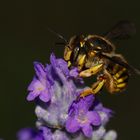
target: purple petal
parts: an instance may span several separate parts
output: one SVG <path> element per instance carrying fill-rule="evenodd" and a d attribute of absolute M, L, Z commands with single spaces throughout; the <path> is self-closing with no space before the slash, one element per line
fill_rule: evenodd
<path fill-rule="evenodd" d="M 97 100 L 94 108 L 96 110 L 102 110 L 103 108 L 103 106 L 101 102 L 100 104 Z"/>
<path fill-rule="evenodd" d="M 75 108 L 78 108 L 76 109 L 81 110 L 86 113 L 93 103 L 94 99 L 94 96 L 93 95 L 89 95 L 89 96 L 84 97 L 86 98 L 82 98 L 78 101 L 80 102 L 77 102 Z"/>
<path fill-rule="evenodd" d="M 108 116 L 108 117 L 112 117 L 112 115 L 114 112 L 110 109 L 103 107 L 102 111 L 106 113 Z"/>
<path fill-rule="evenodd" d="M 66 130 L 69 132 L 74 133 L 80 129 L 79 122 L 78 124 L 77 120 L 71 117 L 70 116 L 66 122 Z"/>
<path fill-rule="evenodd" d="M 80 101 L 74 104 L 75 111 L 81 112 L 82 112 L 86 113 L 88 110 L 88 109 L 85 105 L 84 99 L 85 100 L 84 98 L 81 98 Z M 81 111 L 81 110 L 82 110 L 83 111 Z M 77 114 L 77 113 L 76 112 L 76 114 Z"/>
<path fill-rule="evenodd" d="M 95 99 L 94 95 L 90 94 L 92 95 L 87 96 L 83 99 L 85 99 L 84 103 L 85 101 L 85 106 L 89 109 L 93 103 L 93 102 Z"/>
<path fill-rule="evenodd" d="M 30 92 L 27 96 L 27 100 L 30 101 L 34 100 L 39 94 L 39 92 L 35 93 L 36 92 Z"/>
<path fill-rule="evenodd" d="M 39 129 L 42 133 L 44 139 L 42 140 L 46 139 L 44 140 L 52 140 L 52 133 L 50 129 L 46 127 L 42 127 L 44 126 L 40 127 Z"/>
<path fill-rule="evenodd" d="M 85 136 L 87 137 L 91 137 L 92 135 L 92 126 L 88 125 L 86 125 L 82 127 L 82 130 Z"/>
<path fill-rule="evenodd" d="M 91 124 L 95 125 L 96 126 L 100 125 L 101 123 L 101 119 L 99 115 L 96 111 L 90 111 L 87 113 L 87 117 Z"/>
<path fill-rule="evenodd" d="M 40 63 L 38 62 L 34 62 L 34 67 L 36 74 L 39 79 L 41 78 L 45 78 L 46 75 L 44 66 Z"/>
<path fill-rule="evenodd" d="M 28 87 L 27 89 L 28 91 L 32 91 L 36 88 L 35 87 L 34 85 L 39 81 L 34 77 L 32 81 Z"/>
<path fill-rule="evenodd" d="M 69 75 L 69 70 L 67 64 L 67 62 L 62 59 L 57 59 L 57 67 L 58 67 L 62 70 L 66 77 L 67 76 Z"/>
<path fill-rule="evenodd" d="M 42 91 L 39 97 L 41 101 L 42 100 L 44 102 L 48 102 L 49 101 L 51 96 L 49 92 L 48 93 L 47 89 L 43 91 Z"/>
<path fill-rule="evenodd" d="M 67 62 L 62 59 L 56 59 L 55 55 L 52 53 L 50 58 L 50 62 L 51 62 L 53 68 L 57 71 L 57 68 L 59 68 L 64 75 L 67 76 L 69 75 L 69 70 L 67 64 Z"/>
<path fill-rule="evenodd" d="M 54 68 L 57 66 L 56 62 L 56 58 L 54 54 L 52 53 L 50 57 L 50 61 L 52 65 L 53 68 L 54 66 Z"/>
<path fill-rule="evenodd" d="M 70 69 L 70 76 L 72 77 L 76 77 L 74 78 L 78 77 L 79 73 L 78 70 L 79 69 L 75 67 L 75 69 L 74 67 L 71 71 Z"/>
<path fill-rule="evenodd" d="M 29 101 L 33 100 L 38 96 L 39 96 L 42 91 L 43 91 L 45 87 L 44 86 L 40 81 L 35 78 L 34 78 L 30 85 L 29 84 L 28 91 L 30 91 L 27 97 L 28 102 Z"/>
<path fill-rule="evenodd" d="M 112 110 L 104 107 L 102 103 L 98 103 L 95 107 L 94 109 L 97 111 L 101 111 L 107 114 L 111 117 L 113 112 Z"/>
<path fill-rule="evenodd" d="M 33 130 L 29 128 L 25 128 L 21 130 L 20 130 L 17 135 L 18 139 L 19 140 L 27 140 L 31 139 L 33 131 Z"/>
<path fill-rule="evenodd" d="M 54 80 L 53 77 L 54 73 L 53 72 L 55 71 L 52 70 L 52 66 L 47 64 L 45 69 L 46 71 L 46 76 L 49 84 L 52 85 L 54 84 Z"/>
<path fill-rule="evenodd" d="M 35 78 L 34 78 L 30 85 L 29 84 L 28 91 L 34 91 L 39 92 L 43 90 L 44 90 L 45 86 L 46 85 L 43 85 L 40 81 Z"/>
<path fill-rule="evenodd" d="M 34 130 L 34 129 L 29 128 L 25 128 L 21 130 L 20 130 L 17 135 L 18 140 L 43 140 L 43 137 L 41 133 Z"/>

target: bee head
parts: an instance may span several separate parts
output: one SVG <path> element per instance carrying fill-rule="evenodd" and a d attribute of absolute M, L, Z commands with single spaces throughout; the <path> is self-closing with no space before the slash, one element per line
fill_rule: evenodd
<path fill-rule="evenodd" d="M 82 35 L 80 36 L 74 36 L 70 39 L 69 43 L 65 46 L 64 55 L 64 59 L 67 61 L 75 61 L 78 55 L 81 50 L 81 49 L 84 45 L 84 36 Z"/>

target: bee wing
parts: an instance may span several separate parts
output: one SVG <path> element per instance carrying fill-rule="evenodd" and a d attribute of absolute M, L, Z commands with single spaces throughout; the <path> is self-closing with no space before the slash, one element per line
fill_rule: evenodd
<path fill-rule="evenodd" d="M 113 62 L 120 65 L 121 66 L 126 67 L 124 68 L 129 69 L 127 70 L 131 72 L 129 73 L 132 73 L 140 75 L 140 70 L 135 68 L 127 63 L 123 57 L 121 55 L 117 56 L 113 55 L 115 56 L 110 56 L 103 54 L 102 55 L 103 57 L 108 59 Z"/>
<path fill-rule="evenodd" d="M 123 20 L 125 21 L 121 21 L 114 26 L 110 31 L 106 33 L 105 38 L 110 39 L 126 39 L 130 37 L 136 33 L 136 29 L 134 23 L 133 23 L 129 21 Z"/>

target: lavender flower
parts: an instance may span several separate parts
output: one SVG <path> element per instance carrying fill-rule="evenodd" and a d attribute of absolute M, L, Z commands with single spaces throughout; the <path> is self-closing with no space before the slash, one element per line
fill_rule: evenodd
<path fill-rule="evenodd" d="M 29 86 L 28 89 L 29 93 L 27 97 L 27 100 L 31 101 L 35 99 L 35 98 L 39 96 L 40 100 L 45 101 L 43 102 L 48 102 L 50 100 L 51 96 L 51 88 L 50 90 L 51 84 L 47 78 L 47 73 L 44 67 L 41 63 L 35 62 L 34 63 L 34 67 L 36 74 L 36 75 L 33 79 L 33 80 Z"/>
<path fill-rule="evenodd" d="M 84 139 L 91 140 L 100 140 L 102 139 L 107 140 L 108 136 L 112 140 L 116 140 L 116 135 L 106 133 L 105 126 L 111 116 L 112 112 L 111 110 L 103 107 L 102 103 L 98 101 L 94 95 L 90 95 L 86 97 L 78 99 L 80 93 L 86 88 L 84 84 L 83 79 L 78 77 L 78 69 L 76 68 L 68 69 L 67 64 L 63 59 L 58 59 L 57 60 L 53 53 L 50 58 L 51 64 L 44 66 L 41 63 L 37 62 L 34 63 L 34 66 L 36 74 L 28 88 L 29 93 L 27 97 L 27 101 L 35 101 L 36 103 L 35 113 L 37 117 L 36 126 L 39 131 L 35 131 L 31 129 L 27 129 L 21 130 L 18 134 L 18 140 L 86 140 Z"/>
<path fill-rule="evenodd" d="M 56 59 L 54 55 L 51 55 L 51 60 L 50 58 L 51 64 L 52 65 L 47 65 L 46 69 L 48 72 L 50 77 L 53 82 L 52 86 L 51 87 L 52 91 L 53 91 L 51 99 L 51 103 L 48 105 L 45 101 L 44 103 L 40 102 L 38 104 L 35 111 L 38 118 L 40 122 L 42 121 L 46 123 L 51 127 L 59 127 L 64 126 L 66 120 L 68 116 L 68 110 L 73 101 L 75 100 L 80 89 L 76 88 L 76 87 L 72 78 L 72 75 L 70 75 L 70 72 L 67 67 L 67 63 L 64 60 L 60 59 Z M 76 75 L 75 73 L 74 76 Z"/>
<path fill-rule="evenodd" d="M 81 128 L 83 132 L 86 135 L 84 136 L 91 137 L 92 135 L 92 127 L 91 125 L 95 126 L 99 126 L 101 123 L 101 119 L 97 111 L 89 110 L 89 109 L 92 105 L 94 100 L 94 96 L 92 95 L 89 96 L 85 98 L 79 99 L 81 100 L 77 102 L 79 103 L 73 103 L 71 108 L 70 111 L 69 116 L 66 122 L 66 128 L 68 132 L 72 132 L 72 133 L 77 131 Z"/>

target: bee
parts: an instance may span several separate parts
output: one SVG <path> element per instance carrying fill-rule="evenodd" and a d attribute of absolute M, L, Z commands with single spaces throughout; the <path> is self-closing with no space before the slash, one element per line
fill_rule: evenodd
<path fill-rule="evenodd" d="M 104 35 L 103 36 L 97 35 L 91 35 L 83 36 L 85 35 L 74 36 L 70 38 L 69 42 L 65 45 L 64 54 L 64 58 L 68 63 L 68 68 L 77 67 L 79 71 L 79 77 L 86 78 L 86 77 L 97 76 L 97 81 L 92 84 L 90 88 L 86 89 L 81 93 L 80 97 L 84 97 L 90 94 L 96 94 L 100 92 L 103 87 L 105 87 L 110 94 L 121 92 L 126 89 L 129 77 L 131 72 L 135 73 L 140 74 L 140 71 L 129 65 L 125 58 L 120 54 L 115 53 L 116 46 L 112 43 L 112 40 L 117 39 L 121 39 L 128 38 L 133 34 L 136 32 L 134 24 L 128 21 L 122 21 L 117 24 L 108 32 Z"/>

